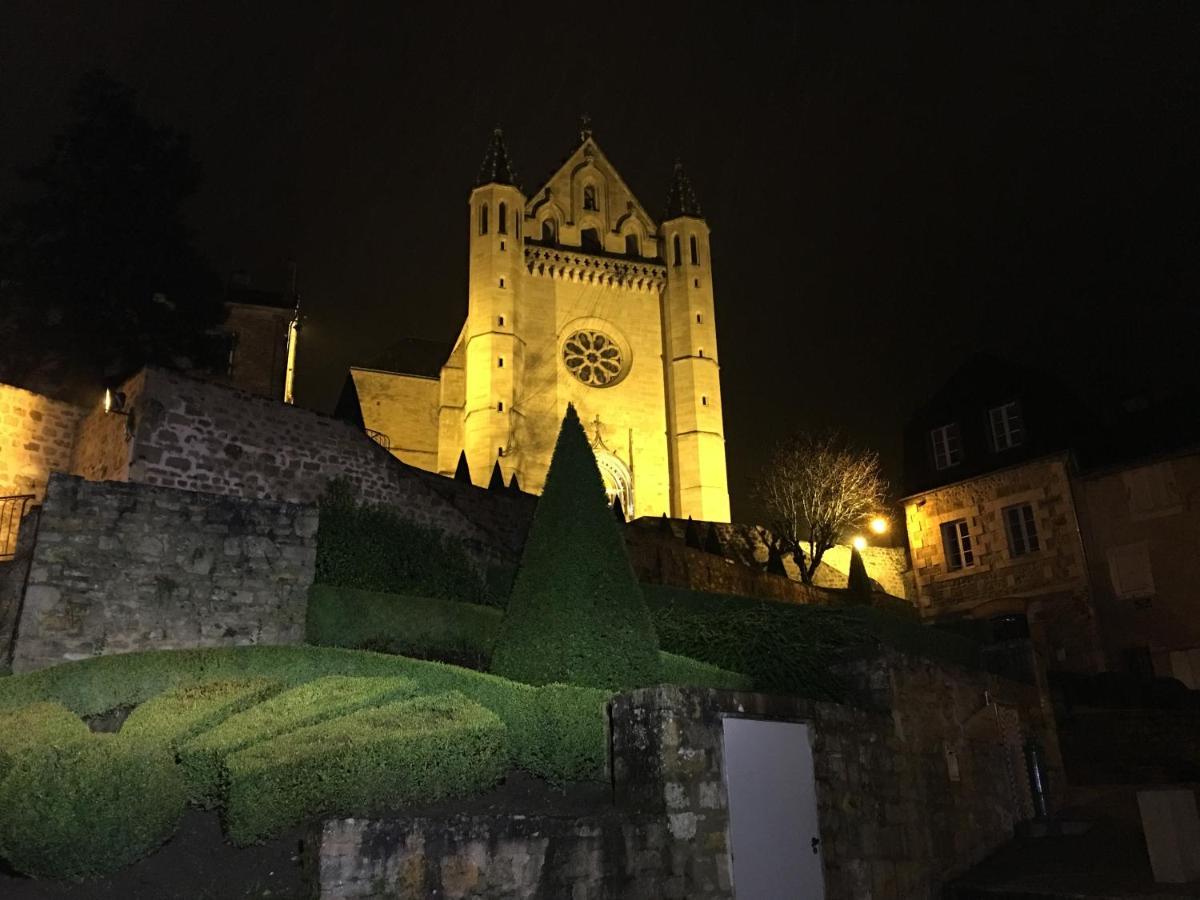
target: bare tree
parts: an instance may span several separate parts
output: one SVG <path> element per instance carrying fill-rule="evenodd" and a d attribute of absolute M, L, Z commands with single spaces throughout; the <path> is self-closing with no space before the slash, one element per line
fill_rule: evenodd
<path fill-rule="evenodd" d="M 805 583 L 810 583 L 823 555 L 846 534 L 863 526 L 869 517 L 878 513 L 885 503 L 887 484 L 881 475 L 878 456 L 875 452 L 855 449 L 833 434 L 818 436 L 799 434 L 778 444 L 757 485 L 757 492 L 768 513 L 768 524 L 782 549 L 791 553 Z"/>

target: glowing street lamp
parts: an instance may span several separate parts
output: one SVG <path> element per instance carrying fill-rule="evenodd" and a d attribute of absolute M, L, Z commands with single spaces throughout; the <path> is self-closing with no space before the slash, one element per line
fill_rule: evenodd
<path fill-rule="evenodd" d="M 886 533 L 889 529 L 889 522 L 884 516 L 874 516 L 869 523 L 870 530 L 874 533 L 880 535 Z"/>
<path fill-rule="evenodd" d="M 866 538 L 861 535 L 855 535 L 851 542 L 853 547 L 860 552 L 866 548 L 867 544 Z"/>

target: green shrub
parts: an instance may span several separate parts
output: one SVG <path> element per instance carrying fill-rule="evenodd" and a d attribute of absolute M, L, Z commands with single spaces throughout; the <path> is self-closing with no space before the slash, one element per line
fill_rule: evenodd
<path fill-rule="evenodd" d="M 492 672 L 532 684 L 566 683 L 617 690 L 659 683 L 661 675 L 656 634 L 625 550 L 624 539 L 606 503 L 601 479 L 594 455 L 573 406 L 568 406 L 534 518 L 491 662 Z"/>
<path fill-rule="evenodd" d="M 121 734 L 126 738 L 147 740 L 174 750 L 191 738 L 217 725 L 229 717 L 278 692 L 283 687 L 280 682 L 264 677 L 242 680 L 213 681 L 177 687 L 155 697 L 136 707 L 123 724 Z"/>
<path fill-rule="evenodd" d="M 646 585 L 646 596 L 662 646 L 667 650 L 750 676 L 756 690 L 795 694 L 816 699 L 843 701 L 851 698 L 848 684 L 835 665 L 885 645 L 915 655 L 967 666 L 979 666 L 979 646 L 959 637 L 871 607 L 829 607 L 800 605 L 728 595 L 708 594 L 670 587 Z"/>
<path fill-rule="evenodd" d="M 81 878 L 113 872 L 145 855 L 174 834 L 185 804 L 181 774 L 167 751 L 146 741 L 130 740 L 119 735 L 98 734 L 23 754 L 0 786 L 0 853 L 15 869 L 31 876 L 50 878 Z"/>
<path fill-rule="evenodd" d="M 415 695 L 418 689 L 412 680 L 403 678 L 373 678 L 338 676 L 326 676 L 298 686 L 228 718 L 182 746 L 178 755 L 183 767 L 190 801 L 207 806 L 215 805 L 219 801 L 225 759 L 232 753 L 283 734 L 361 709 L 376 706 Z"/>
<path fill-rule="evenodd" d="M 57 701 L 81 716 L 96 715 L 119 707 L 136 705 L 169 688 L 203 681 L 265 677 L 275 679 L 290 687 L 327 675 L 411 677 L 424 693 L 457 690 L 494 712 L 508 726 L 510 751 L 514 764 L 535 774 L 553 777 L 539 768 L 543 759 L 550 758 L 555 741 L 576 741 L 576 736 L 541 733 L 536 726 L 538 710 L 547 696 L 544 690 L 491 675 L 440 663 L 362 651 L 302 646 L 258 646 L 185 650 L 153 651 L 92 658 L 0 679 L 0 711 L 39 701 Z M 608 739 L 594 743 L 588 764 L 572 777 L 589 778 L 605 763 Z"/>
<path fill-rule="evenodd" d="M 69 742 L 87 738 L 90 734 L 88 727 L 81 719 L 63 705 L 51 702 L 38 702 L 0 715 L 0 781 L 10 771 L 23 753 L 36 748 L 59 747 Z"/>
<path fill-rule="evenodd" d="M 749 677 L 692 658 L 662 651 L 661 656 L 664 683 L 682 686 L 737 690 L 752 690 L 753 684 Z"/>
<path fill-rule="evenodd" d="M 607 769 L 608 759 L 607 704 L 612 694 L 604 690 L 570 685 L 554 684 L 538 688 L 538 701 L 533 718 L 530 746 L 527 752 L 535 762 L 535 770 L 544 778 L 555 783 L 584 780 L 604 780 Z"/>
<path fill-rule="evenodd" d="M 304 821 L 321 816 L 360 814 L 478 792 L 496 783 L 506 770 L 505 726 L 494 714 L 457 693 L 418 698 L 357 712 L 290 733 L 233 754 L 227 761 L 229 783 L 225 818 L 228 836 L 240 846 L 268 838 Z"/>
<path fill-rule="evenodd" d="M 417 597 L 319 585 L 313 585 L 309 594 L 305 640 L 314 645 L 365 649 L 452 662 L 481 669 L 489 658 L 503 614 L 495 608 L 435 598 Z"/>
<path fill-rule="evenodd" d="M 474 602 L 489 601 L 485 577 L 473 562 L 460 541 L 443 535 L 439 530 L 418 524 L 404 517 L 398 509 L 358 504 L 345 482 L 332 482 L 321 504 L 315 570 L 315 582 L 335 586 Z"/>

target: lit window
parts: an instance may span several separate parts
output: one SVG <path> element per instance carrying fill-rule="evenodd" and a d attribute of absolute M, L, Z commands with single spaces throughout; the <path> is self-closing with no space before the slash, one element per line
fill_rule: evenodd
<path fill-rule="evenodd" d="M 949 522 L 943 523 L 940 528 L 946 563 L 948 570 L 960 570 L 974 565 L 974 559 L 972 542 L 967 523 L 965 519 L 960 519 Z"/>
<path fill-rule="evenodd" d="M 1019 404 L 1015 402 L 1010 402 L 990 409 L 989 414 L 993 448 L 997 451 L 1008 449 L 1021 445 L 1024 441 L 1024 429 Z"/>
<path fill-rule="evenodd" d="M 963 455 L 958 426 L 955 422 L 932 430 L 931 434 L 934 462 L 936 468 L 940 470 L 958 465 L 962 460 Z"/>
<path fill-rule="evenodd" d="M 1109 548 L 1107 555 L 1113 589 L 1119 599 L 1137 599 L 1154 596 L 1155 591 L 1148 542 L 1142 541 L 1136 543 Z"/>
<path fill-rule="evenodd" d="M 1010 555 L 1014 557 L 1038 551 L 1040 548 L 1033 508 L 1031 504 L 1023 504 L 1004 508 L 1003 513 Z"/>

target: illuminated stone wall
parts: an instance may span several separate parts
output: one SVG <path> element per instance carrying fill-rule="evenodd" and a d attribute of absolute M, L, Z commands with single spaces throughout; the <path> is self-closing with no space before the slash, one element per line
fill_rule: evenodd
<path fill-rule="evenodd" d="M 81 408 L 12 386 L 0 384 L 0 496 L 19 494 L 34 494 L 39 502 L 43 494 L 51 472 L 69 469 L 76 431 L 85 412 Z"/>
<path fill-rule="evenodd" d="M 268 500 L 250 500 L 124 482 L 92 482 L 59 474 L 51 478 L 32 549 L 13 662 L 13 671 L 26 671 L 85 657 L 149 649 L 295 643 L 303 639 L 308 587 L 312 584 L 318 519 L 315 507 Z"/>
<path fill-rule="evenodd" d="M 431 472 L 438 471 L 438 416 L 439 380 L 420 376 L 403 376 L 368 369 L 354 368 L 351 373 L 361 408 L 365 427 L 387 436 L 390 452 L 403 462 Z"/>
<path fill-rule="evenodd" d="M 1101 666 L 1098 634 L 1087 578 L 1084 550 L 1076 517 L 1066 455 L 1039 459 L 916 495 L 905 500 L 905 513 L 919 608 L 927 618 L 987 617 L 1020 612 L 1028 617 L 1031 632 L 1052 668 L 1091 671 Z M 1040 549 L 1021 555 L 1011 554 L 1003 516 L 1003 508 L 1023 504 L 1032 505 Z M 940 526 L 956 520 L 966 520 L 975 563 L 956 570 L 949 568 Z"/>

